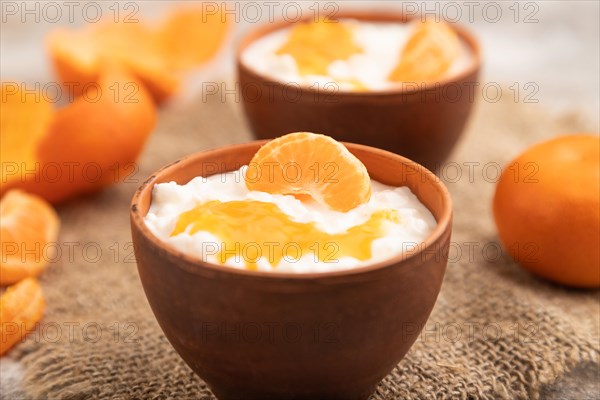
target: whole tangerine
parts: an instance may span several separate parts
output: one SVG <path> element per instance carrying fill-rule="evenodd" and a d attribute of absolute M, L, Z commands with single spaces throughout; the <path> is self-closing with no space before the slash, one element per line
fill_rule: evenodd
<path fill-rule="evenodd" d="M 18 188 L 40 196 L 52 203 L 59 203 L 77 196 L 95 192 L 107 186 L 130 178 L 137 170 L 135 162 L 155 124 L 156 116 L 156 107 L 148 90 L 135 78 L 119 68 L 107 68 L 87 95 L 82 95 L 60 109 L 53 110 L 42 95 L 39 102 L 32 96 L 25 96 L 18 90 L 13 90 L 2 99 L 2 105 L 15 112 L 2 114 L 2 150 L 0 160 L 3 165 L 0 194 L 4 193 L 11 189 Z"/>
<path fill-rule="evenodd" d="M 591 134 L 573 134 L 559 137 L 534 145 L 508 164 L 498 181 L 493 202 L 493 210 L 499 236 L 509 254 L 526 270 L 551 281 L 569 286 L 585 288 L 600 288 L 600 136 Z"/>

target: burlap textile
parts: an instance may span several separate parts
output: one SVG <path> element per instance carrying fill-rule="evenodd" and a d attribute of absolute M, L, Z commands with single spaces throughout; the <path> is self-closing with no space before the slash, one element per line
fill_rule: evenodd
<path fill-rule="evenodd" d="M 428 398 L 539 398 L 543 386 L 558 379 L 571 368 L 583 362 L 590 368 L 598 368 L 600 349 L 600 304 L 598 291 L 569 290 L 540 281 L 519 268 L 507 257 L 498 253 L 498 243 L 490 209 L 491 199 L 498 168 L 528 145 L 541 139 L 562 133 L 598 128 L 572 115 L 553 115 L 536 105 L 516 104 L 509 99 L 494 103 L 479 103 L 451 163 L 441 170 L 453 197 L 455 213 L 451 259 L 439 299 L 426 329 L 407 356 L 379 386 L 373 399 Z M 123 184 L 114 186 L 95 196 L 77 200 L 60 208 L 62 254 L 59 261 L 48 268 L 41 278 L 47 299 L 47 310 L 39 330 L 3 359 L 2 399 L 164 399 L 213 398 L 211 393 L 178 356 L 164 337 L 153 316 L 143 293 L 132 254 L 128 215 L 131 196 L 141 181 L 157 168 L 183 155 L 208 148 L 251 139 L 238 105 L 198 100 L 174 105 L 161 111 L 159 123 L 139 161 L 140 169 Z"/>

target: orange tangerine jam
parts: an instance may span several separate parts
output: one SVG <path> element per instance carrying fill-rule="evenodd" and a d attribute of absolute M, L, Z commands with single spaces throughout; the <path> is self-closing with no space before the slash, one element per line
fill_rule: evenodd
<path fill-rule="evenodd" d="M 300 75 L 328 75 L 328 67 L 334 60 L 345 60 L 354 54 L 361 53 L 363 49 L 354 42 L 352 29 L 346 24 L 332 20 L 325 19 L 317 22 L 303 23 L 296 23 L 291 29 L 288 41 L 276 51 L 276 55 L 290 54 L 296 61 Z"/>
<path fill-rule="evenodd" d="M 321 231 L 314 222 L 305 223 L 294 221 L 276 205 L 272 203 L 250 200 L 225 202 L 209 201 L 183 213 L 179 216 L 171 236 L 186 232 L 193 234 L 200 231 L 207 231 L 220 239 L 220 251 L 215 255 L 222 264 L 233 257 L 244 261 L 247 269 L 256 269 L 258 259 L 263 256 L 274 266 L 278 265 L 282 258 L 296 259 L 305 254 L 314 254 L 315 261 L 334 262 L 341 257 L 353 257 L 362 261 L 370 259 L 372 255 L 372 242 L 385 235 L 386 223 L 399 223 L 399 213 L 395 210 L 387 209 L 374 212 L 365 223 L 350 228 L 345 232 L 332 234 Z"/>

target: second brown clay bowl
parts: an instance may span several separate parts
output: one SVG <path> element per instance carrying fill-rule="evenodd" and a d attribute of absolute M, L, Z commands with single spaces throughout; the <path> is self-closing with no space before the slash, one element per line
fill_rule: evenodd
<path fill-rule="evenodd" d="M 332 91 L 323 88 L 317 89 L 274 80 L 257 72 L 242 62 L 242 52 L 254 41 L 268 34 L 290 25 L 289 21 L 260 26 L 249 33 L 242 41 L 237 50 L 236 61 L 244 110 L 251 128 L 257 138 L 262 139 L 274 138 L 290 132 L 305 131 L 327 134 L 340 141 L 364 144 L 388 150 L 407 157 L 433 170 L 439 169 L 460 137 L 474 102 L 481 62 L 479 47 L 474 37 L 464 29 L 452 25 L 471 54 L 472 60 L 464 70 L 450 77 L 431 83 L 407 83 L 398 89 L 366 92 Z M 335 17 L 372 21 L 405 23 L 411 19 L 401 14 L 378 12 L 340 13 Z"/>
<path fill-rule="evenodd" d="M 451 200 L 443 184 L 430 172 L 406 158 L 381 150 L 354 144 L 345 144 L 366 166 L 371 178 L 390 185 L 407 185 L 433 214 L 438 223 L 434 231 L 419 248 L 388 260 L 360 268 L 332 272 L 303 274 L 251 271 L 210 264 L 180 252 L 162 242 L 149 231 L 143 220 L 152 201 L 152 189 L 155 184 L 172 181 L 183 184 L 195 177 L 235 170 L 248 163 L 263 142 L 253 142 L 194 154 L 157 171 L 135 194 L 131 208 L 131 227 L 139 274 L 149 303 L 166 337 L 184 360 L 209 386 L 219 399 L 366 399 L 374 390 L 378 382 L 388 374 L 404 356 L 416 339 L 427 320 L 438 295 L 446 267 L 452 220 Z"/>

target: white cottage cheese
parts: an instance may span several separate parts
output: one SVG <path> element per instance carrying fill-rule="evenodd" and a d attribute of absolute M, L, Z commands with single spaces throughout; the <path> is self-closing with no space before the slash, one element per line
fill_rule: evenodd
<path fill-rule="evenodd" d="M 303 202 L 290 195 L 273 195 L 268 193 L 248 190 L 243 179 L 247 167 L 243 167 L 238 171 L 214 175 L 208 178 L 198 177 L 183 186 L 173 182 L 158 184 L 154 187 L 151 207 L 145 219 L 146 224 L 157 237 L 181 251 L 208 262 L 220 264 L 213 250 L 221 245 L 221 241 L 208 231 L 200 231 L 191 235 L 186 231 L 175 236 L 171 236 L 179 216 L 199 204 L 214 200 L 223 202 L 241 200 L 252 200 L 272 203 L 293 220 L 299 222 L 314 222 L 321 231 L 332 234 L 341 233 L 352 227 L 365 223 L 375 211 L 389 209 L 397 210 L 400 217 L 398 223 L 390 222 L 386 224 L 386 232 L 384 236 L 371 242 L 372 258 L 363 261 L 350 257 L 343 257 L 330 262 L 322 262 L 311 254 L 303 254 L 299 260 L 282 259 L 273 267 L 266 257 L 261 258 L 257 264 L 259 270 L 278 272 L 294 272 L 301 273 L 333 271 L 363 266 L 393 257 L 422 243 L 436 226 L 436 221 L 430 212 L 407 187 L 394 188 L 372 180 L 372 195 L 370 201 L 347 212 L 339 212 L 331 210 L 313 201 Z M 231 258 L 224 264 L 231 267 L 245 268 L 244 260 Z M 207 248 L 211 248 L 211 254 L 207 253 Z"/>
<path fill-rule="evenodd" d="M 352 55 L 346 60 L 337 60 L 331 63 L 328 68 L 328 75 L 300 75 L 295 59 L 289 54 L 276 55 L 277 50 L 287 41 L 291 28 L 284 28 L 266 35 L 252 43 L 242 54 L 242 62 L 248 67 L 263 75 L 280 82 L 293 83 L 306 86 L 316 85 L 320 88 L 327 89 L 326 84 L 333 82 L 337 83 L 340 90 L 347 91 L 355 90 L 355 86 L 346 81 L 358 81 L 367 89 L 373 91 L 391 89 L 401 87 L 402 83 L 389 81 L 388 77 L 398 63 L 402 50 L 409 38 L 414 28 L 414 23 L 401 23 L 367 22 L 341 18 L 340 22 L 349 24 L 352 29 L 354 42 L 362 48 L 362 53 Z M 465 69 L 471 61 L 469 48 L 463 42 L 461 56 L 451 67 L 446 76 L 452 76 Z"/>

